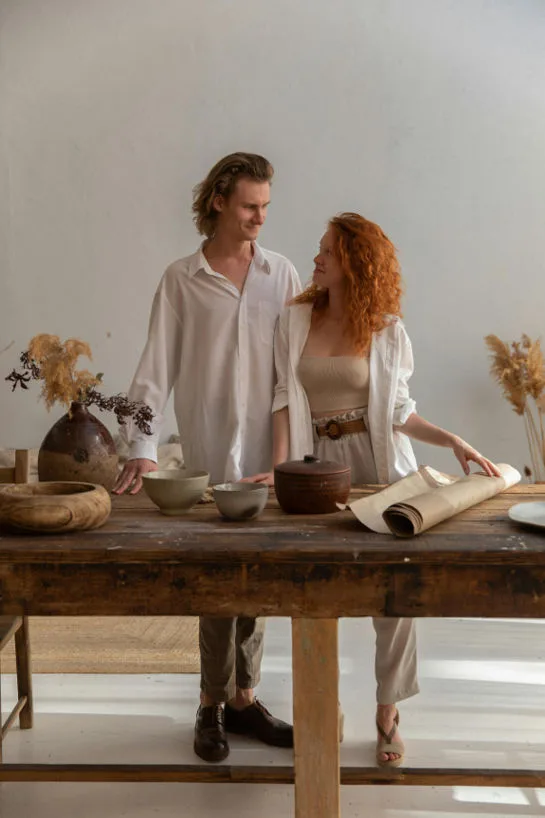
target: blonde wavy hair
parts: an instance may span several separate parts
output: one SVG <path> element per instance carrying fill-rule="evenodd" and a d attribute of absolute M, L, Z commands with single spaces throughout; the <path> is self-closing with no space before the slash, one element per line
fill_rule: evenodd
<path fill-rule="evenodd" d="M 206 178 L 194 187 L 192 211 L 194 215 L 193 220 L 199 233 L 209 238 L 214 234 L 219 211 L 214 208 L 214 200 L 217 195 L 222 195 L 226 200 L 231 196 L 239 179 L 244 178 L 259 182 L 271 182 L 274 172 L 273 165 L 264 157 L 257 154 L 237 152 L 220 159 L 209 172 Z"/>

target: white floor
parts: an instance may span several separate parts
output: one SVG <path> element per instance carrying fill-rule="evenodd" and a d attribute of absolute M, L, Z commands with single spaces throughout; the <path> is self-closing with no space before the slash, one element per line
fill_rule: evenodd
<path fill-rule="evenodd" d="M 421 694 L 401 705 L 402 734 L 407 746 L 407 763 L 412 766 L 545 768 L 545 621 L 419 620 L 419 642 Z M 129 676 L 35 675 L 34 679 L 36 720 L 32 731 L 11 730 L 3 749 L 5 762 L 194 763 L 192 732 L 198 694 L 197 675 Z M 136 818 L 288 818 L 293 815 L 293 792 L 290 786 L 170 784 L 0 784 L 0 818 L 108 818 L 115 815 Z M 342 816 L 384 818 L 450 818 L 544 816 L 545 790 L 473 788 L 362 787 L 342 788 Z M 374 753 L 373 630 L 367 620 L 344 620 L 341 624 L 341 698 L 345 715 L 345 738 L 340 756 L 343 765 L 373 765 Z M 260 696 L 276 715 L 291 719 L 290 628 L 288 620 L 269 620 Z M 228 764 L 291 764 L 291 752 L 233 738 Z M 3 703 L 7 710 L 14 697 L 14 678 L 3 677 Z"/>

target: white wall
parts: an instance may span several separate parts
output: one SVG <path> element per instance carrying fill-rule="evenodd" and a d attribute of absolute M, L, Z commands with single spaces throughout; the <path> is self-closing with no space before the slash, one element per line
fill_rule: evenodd
<path fill-rule="evenodd" d="M 221 155 L 239 149 L 265 153 L 276 166 L 273 203 L 261 243 L 291 257 L 305 279 L 326 219 L 340 209 L 355 209 L 381 224 L 400 250 L 406 285 L 405 315 L 417 362 L 412 391 L 423 415 L 464 435 L 493 458 L 523 465 L 528 459 L 522 425 L 490 379 L 483 336 L 491 331 L 508 340 L 525 332 L 538 337 L 545 329 L 545 282 L 543 252 L 545 173 L 545 4 L 540 0 L 255 0 L 4 0 L 0 10 L 0 265 L 0 349 L 15 342 L 0 358 L 0 371 L 7 374 L 31 336 L 41 331 L 80 337 L 92 344 L 95 370 L 106 371 L 106 390 L 126 389 L 144 343 L 150 300 L 166 263 L 193 250 L 198 240 L 190 218 L 191 188 Z M 47 414 L 33 392 L 11 394 L 7 383 L 0 390 L 0 446 L 37 444 L 60 412 Z M 420 460 L 455 469 L 448 452 L 419 449 Z"/>

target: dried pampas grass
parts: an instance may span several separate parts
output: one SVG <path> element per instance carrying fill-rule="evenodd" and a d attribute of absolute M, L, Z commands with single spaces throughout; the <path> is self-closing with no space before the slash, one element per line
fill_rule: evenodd
<path fill-rule="evenodd" d="M 76 370 L 76 361 L 82 354 L 92 360 L 90 345 L 78 339 L 69 339 L 62 343 L 57 335 L 40 334 L 31 339 L 27 349 L 20 356 L 20 370 L 13 369 L 6 378 L 12 385 L 12 391 L 19 387 L 27 391 L 30 380 L 39 380 L 43 383 L 40 394 L 49 410 L 57 401 L 69 409 L 73 402 L 96 406 L 100 411 L 113 411 L 119 424 L 124 425 L 131 417 L 136 427 L 146 434 L 152 434 L 151 424 L 153 413 L 150 407 L 140 401 L 130 401 L 126 395 L 120 394 L 108 397 L 94 389 L 102 380 L 102 373 L 94 374 L 86 369 Z"/>
<path fill-rule="evenodd" d="M 68 407 L 74 401 L 83 401 L 90 389 L 100 383 L 101 377 L 94 375 L 86 369 L 76 370 L 75 366 L 78 356 L 83 355 L 92 360 L 91 350 L 88 344 L 77 339 L 69 339 L 62 343 L 57 335 L 40 334 L 31 339 L 28 348 L 28 355 L 30 359 L 40 369 L 42 384 L 41 395 L 49 410 L 57 401 Z"/>
<path fill-rule="evenodd" d="M 524 333 L 520 341 L 505 343 L 494 335 L 485 336 L 485 341 L 491 353 L 491 373 L 501 386 L 505 397 L 511 404 L 515 412 L 523 417 L 531 456 L 534 476 L 536 480 L 545 480 L 545 430 L 544 425 L 545 403 L 545 361 L 539 340 L 533 341 Z"/>

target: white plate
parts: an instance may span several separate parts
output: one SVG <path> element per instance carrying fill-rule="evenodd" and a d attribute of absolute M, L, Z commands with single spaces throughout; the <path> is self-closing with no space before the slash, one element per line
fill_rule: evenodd
<path fill-rule="evenodd" d="M 545 528 L 545 502 L 541 501 L 535 501 L 516 504 L 509 509 L 508 514 L 511 520 L 516 522 L 543 528 Z"/>

